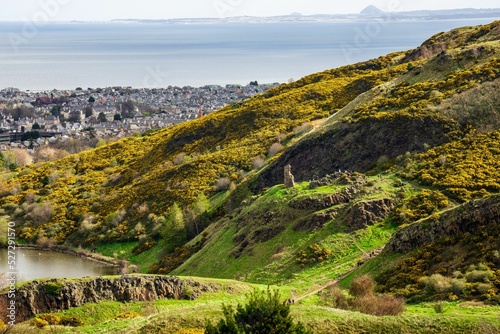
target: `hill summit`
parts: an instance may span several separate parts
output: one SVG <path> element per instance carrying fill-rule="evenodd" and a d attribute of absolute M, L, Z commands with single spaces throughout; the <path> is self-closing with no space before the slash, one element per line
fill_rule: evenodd
<path fill-rule="evenodd" d="M 384 14 L 385 12 L 373 5 L 371 5 L 367 7 L 360 12 L 361 15 L 376 16 L 378 16 Z"/>

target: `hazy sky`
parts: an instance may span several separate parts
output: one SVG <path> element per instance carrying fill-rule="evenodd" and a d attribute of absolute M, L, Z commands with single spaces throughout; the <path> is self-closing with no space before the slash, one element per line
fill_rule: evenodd
<path fill-rule="evenodd" d="M 499 0 L 478 0 L 474 1 L 466 0 L 423 0 L 419 1 L 409 0 L 353 0 L 349 1 L 327 0 L 182 0 L 178 1 L 160 0 L 2 0 L 0 15 L 0 21 L 44 21 L 48 19 L 52 21 L 81 20 L 103 20 L 133 18 L 156 19 L 196 17 L 221 17 L 247 15 L 258 16 L 267 16 L 287 14 L 298 12 L 306 15 L 315 14 L 356 13 L 371 4 L 388 11 L 401 11 L 425 9 L 474 8 L 500 8 Z"/>

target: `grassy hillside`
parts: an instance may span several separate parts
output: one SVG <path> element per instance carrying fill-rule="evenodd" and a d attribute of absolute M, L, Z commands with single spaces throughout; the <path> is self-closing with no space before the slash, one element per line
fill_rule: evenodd
<path fill-rule="evenodd" d="M 377 177 L 369 179 L 360 174 L 349 176 L 340 174 L 328 181 L 329 184 L 312 189 L 309 182 L 304 182 L 292 189 L 285 189 L 283 185 L 276 186 L 244 203 L 236 212 L 206 230 L 208 243 L 198 252 L 172 273 L 182 275 L 193 275 L 203 277 L 235 278 L 260 283 L 278 283 L 293 282 L 299 287 L 305 288 L 317 283 L 328 281 L 349 270 L 363 257 L 386 243 L 395 228 L 388 222 L 383 222 L 384 218 L 394 205 L 393 200 L 400 188 L 394 186 L 394 179 L 389 177 L 381 179 Z M 406 187 L 407 192 L 414 191 Z"/>

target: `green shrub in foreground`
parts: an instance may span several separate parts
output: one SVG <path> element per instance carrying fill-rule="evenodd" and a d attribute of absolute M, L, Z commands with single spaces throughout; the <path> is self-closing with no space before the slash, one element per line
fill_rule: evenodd
<path fill-rule="evenodd" d="M 255 290 L 247 296 L 247 303 L 244 305 L 238 304 L 235 311 L 231 306 L 223 305 L 224 318 L 219 321 L 214 327 L 209 321 L 205 329 L 207 334 L 270 334 L 294 334 L 311 333 L 300 323 L 294 325 L 290 312 L 290 306 L 280 301 L 280 295 L 278 291 L 272 291 L 268 289 L 264 291 Z"/>

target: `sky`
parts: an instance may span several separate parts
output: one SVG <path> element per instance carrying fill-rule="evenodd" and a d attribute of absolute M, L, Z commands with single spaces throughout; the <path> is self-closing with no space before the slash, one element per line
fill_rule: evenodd
<path fill-rule="evenodd" d="M 357 13 L 369 5 L 374 5 L 385 11 L 400 11 L 432 9 L 475 8 L 500 8 L 499 0 L 423 0 L 419 1 L 409 0 L 353 0 L 349 1 L 327 0 L 183 0 L 179 1 L 163 0 L 21 0 L 2 0 L 0 15 L 0 21 L 69 21 L 73 20 L 94 21 L 105 21 L 115 19 L 155 19 L 240 16 L 246 15 L 253 16 L 268 16 L 300 13 L 304 15 L 321 14 Z"/>

